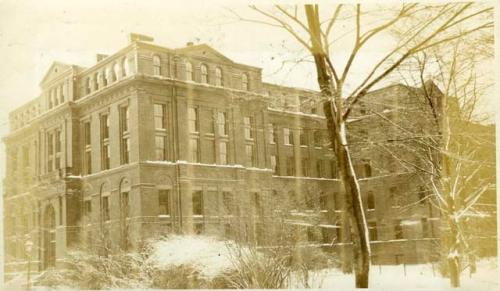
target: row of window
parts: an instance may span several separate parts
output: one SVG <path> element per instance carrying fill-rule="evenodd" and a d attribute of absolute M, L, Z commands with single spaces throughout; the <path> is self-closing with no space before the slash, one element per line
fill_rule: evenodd
<path fill-rule="evenodd" d="M 213 82 L 211 80 L 212 77 L 209 73 L 209 67 L 205 64 L 201 64 L 200 69 L 199 82 L 205 84 L 213 83 L 216 86 L 220 87 L 224 87 L 224 78 L 222 69 L 219 67 L 215 67 L 215 73 Z M 157 76 L 161 76 L 163 73 L 162 64 L 160 56 L 154 55 L 152 59 L 153 63 L 153 75 Z M 192 63 L 186 60 L 185 64 L 185 80 L 190 81 L 195 81 L 195 77 Z M 249 90 L 249 79 L 248 74 L 244 73 L 241 76 L 241 89 L 246 91 Z"/>
<path fill-rule="evenodd" d="M 126 77 L 130 75 L 129 60 L 126 58 L 124 58 L 119 61 L 114 62 L 106 67 L 90 76 L 85 79 L 85 94 L 89 94 L 94 91 L 101 89 L 114 82 Z"/>
<path fill-rule="evenodd" d="M 48 97 L 48 109 L 52 109 L 52 108 L 57 106 L 60 104 L 64 103 L 66 99 L 66 90 L 67 86 L 63 83 L 61 84 L 56 86 L 50 89 L 49 88 L 47 99 Z"/>
<path fill-rule="evenodd" d="M 130 144 L 129 121 L 129 110 L 128 106 L 120 106 L 119 109 L 120 157 L 120 164 L 127 164 L 130 160 Z M 110 160 L 109 131 L 110 122 L 108 113 L 100 114 L 100 135 L 99 137 L 101 153 L 101 170 L 106 170 L 110 168 Z M 91 125 L 90 121 L 84 121 L 82 125 L 83 137 L 83 174 L 92 174 L 92 143 L 91 141 L 93 136 L 91 132 Z"/>
<path fill-rule="evenodd" d="M 421 234 L 422 238 L 433 238 L 436 236 L 434 228 L 431 222 L 426 218 L 420 218 L 421 230 Z M 404 224 L 401 220 L 395 220 L 392 226 L 386 226 L 383 228 L 392 228 L 393 238 L 396 239 L 405 239 L 405 233 L 403 228 Z M 375 222 L 368 222 L 369 237 L 370 241 L 379 241 L 379 231 L 382 227 Z"/>

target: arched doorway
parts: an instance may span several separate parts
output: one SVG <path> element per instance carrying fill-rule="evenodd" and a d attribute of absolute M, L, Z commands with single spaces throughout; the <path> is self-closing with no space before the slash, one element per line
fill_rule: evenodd
<path fill-rule="evenodd" d="M 43 268 L 46 269 L 50 267 L 54 267 L 56 259 L 56 230 L 55 211 L 52 205 L 48 205 L 45 209 L 44 213 L 43 222 Z"/>

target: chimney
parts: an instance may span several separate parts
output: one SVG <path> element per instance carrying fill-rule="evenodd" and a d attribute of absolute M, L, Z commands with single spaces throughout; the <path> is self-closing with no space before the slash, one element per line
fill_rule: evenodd
<path fill-rule="evenodd" d="M 190 47 L 188 46 L 193 46 L 194 44 L 194 43 L 190 41 L 191 42 L 187 42 L 186 45 L 186 46 Z"/>
<path fill-rule="evenodd" d="M 153 42 L 154 40 L 154 38 L 153 37 L 141 34 L 134 33 L 130 33 L 129 36 L 129 40 L 131 43 L 134 42 L 138 41 Z"/>
<path fill-rule="evenodd" d="M 96 54 L 96 61 L 99 62 L 108 57 L 108 55 L 102 54 Z"/>

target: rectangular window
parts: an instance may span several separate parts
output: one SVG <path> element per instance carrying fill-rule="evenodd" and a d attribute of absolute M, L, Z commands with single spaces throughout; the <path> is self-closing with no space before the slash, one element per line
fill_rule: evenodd
<path fill-rule="evenodd" d="M 84 125 L 84 145 L 91 145 L 91 133 L 90 122 L 85 122 Z"/>
<path fill-rule="evenodd" d="M 342 227 L 341 223 L 337 222 L 335 226 L 336 226 L 335 230 L 336 236 L 336 241 L 338 242 L 342 242 Z"/>
<path fill-rule="evenodd" d="M 323 160 L 316 160 L 316 167 L 317 177 L 323 177 L 324 175 L 324 173 Z"/>
<path fill-rule="evenodd" d="M 158 161 L 166 160 L 166 149 L 165 136 L 160 135 L 156 135 L 158 136 L 155 136 L 155 160 L 160 160 Z"/>
<path fill-rule="evenodd" d="M 200 132 L 199 131 L 198 108 L 193 107 L 189 107 L 191 108 L 188 108 L 188 124 L 189 132 L 194 133 Z"/>
<path fill-rule="evenodd" d="M 61 132 L 60 130 L 56 130 L 55 133 L 55 150 L 56 154 L 61 152 L 61 144 L 62 146 L 61 137 Z"/>
<path fill-rule="evenodd" d="M 370 191 L 368 192 L 367 203 L 367 209 L 370 210 L 375 210 L 375 199 L 374 195 L 372 191 Z"/>
<path fill-rule="evenodd" d="M 395 240 L 396 239 L 403 239 L 404 235 L 403 234 L 403 229 L 400 220 L 395 220 L 394 229 Z"/>
<path fill-rule="evenodd" d="M 203 215 L 203 195 L 202 191 L 196 191 L 192 193 L 192 207 L 193 215 Z"/>
<path fill-rule="evenodd" d="M 85 215 L 89 216 L 90 214 L 91 216 L 92 207 L 91 200 L 85 200 L 84 203 L 84 209 Z"/>
<path fill-rule="evenodd" d="M 285 128 L 283 129 L 284 137 L 284 144 L 287 145 L 293 145 L 293 132 L 289 128 Z"/>
<path fill-rule="evenodd" d="M 223 197 L 222 196 L 223 200 L 224 214 L 229 215 L 233 215 L 234 213 L 234 198 L 231 192 L 224 192 L 222 193 Z"/>
<path fill-rule="evenodd" d="M 245 149 L 247 158 L 247 167 L 254 167 L 255 165 L 255 159 L 254 150 L 254 146 L 250 144 L 246 144 L 248 145 L 245 145 Z"/>
<path fill-rule="evenodd" d="M 320 131 L 314 131 L 313 136 L 313 142 L 315 147 L 321 147 L 322 145 L 322 136 Z"/>
<path fill-rule="evenodd" d="M 64 217 L 63 208 L 63 197 L 61 196 L 58 197 L 59 211 L 59 225 L 63 225 L 63 215 Z"/>
<path fill-rule="evenodd" d="M 219 145 L 219 160 L 220 164 L 226 165 L 228 163 L 227 156 L 227 142 L 220 142 Z"/>
<path fill-rule="evenodd" d="M 165 104 L 154 104 L 154 117 L 155 129 L 165 129 L 166 127 L 166 108 Z"/>
<path fill-rule="evenodd" d="M 191 138 L 189 143 L 189 147 L 190 157 L 189 155 L 190 162 L 195 162 L 195 163 L 199 162 L 199 139 L 197 138 Z"/>
<path fill-rule="evenodd" d="M 162 215 L 169 215 L 171 214 L 170 205 L 170 190 L 160 190 L 158 191 L 159 203 L 159 214 Z"/>
<path fill-rule="evenodd" d="M 369 236 L 370 241 L 376 241 L 378 240 L 377 223 L 375 222 L 368 222 Z"/>
<path fill-rule="evenodd" d="M 302 176 L 306 177 L 309 176 L 309 159 L 305 158 L 303 158 L 301 162 L 302 170 Z"/>
<path fill-rule="evenodd" d="M 306 130 L 305 132 L 302 128 L 299 133 L 299 138 L 301 147 L 302 146 L 307 146 L 307 135 Z"/>
<path fill-rule="evenodd" d="M 250 140 L 254 138 L 254 121 L 252 117 L 244 117 L 244 131 L 245 139 Z"/>
<path fill-rule="evenodd" d="M 89 121 L 83 123 L 83 131 L 84 143 L 83 169 L 83 173 L 86 174 L 90 174 L 92 173 L 92 169 L 91 148 L 91 125 Z"/>
<path fill-rule="evenodd" d="M 123 136 L 121 146 L 122 144 L 121 155 L 121 164 L 128 164 L 130 160 L 130 138 L 126 137 L 124 137 Z"/>
<path fill-rule="evenodd" d="M 102 170 L 106 170 L 110 168 L 110 148 L 108 144 L 107 143 L 103 143 L 102 148 L 102 153 L 101 151 L 102 157 Z"/>
<path fill-rule="evenodd" d="M 397 188 L 398 187 L 390 187 L 389 191 L 390 193 L 389 195 L 392 202 L 392 207 L 393 207 L 397 208 L 401 206 L 400 197 L 398 197 Z"/>
<path fill-rule="evenodd" d="M 287 158 L 287 176 L 295 176 L 295 160 L 294 156 L 291 156 Z"/>
<path fill-rule="evenodd" d="M 100 118 L 101 137 L 102 140 L 108 139 L 109 137 L 109 117 L 107 114 L 103 114 Z"/>
<path fill-rule="evenodd" d="M 330 162 L 331 178 L 337 178 L 338 174 L 337 176 L 337 165 L 335 160 L 331 160 Z"/>
<path fill-rule="evenodd" d="M 228 134 L 228 130 L 227 113 L 225 112 L 218 112 L 217 118 L 218 128 L 218 132 L 220 136 L 227 136 Z"/>
<path fill-rule="evenodd" d="M 92 173 L 92 169 L 91 152 L 89 151 L 85 151 L 84 154 L 84 173 L 87 174 L 87 175 Z"/>
<path fill-rule="evenodd" d="M 279 161 L 277 156 L 275 155 L 271 155 L 270 158 L 271 165 L 271 169 L 272 169 L 274 174 L 279 174 Z"/>
<path fill-rule="evenodd" d="M 128 132 L 129 130 L 129 110 L 128 106 L 124 106 L 120 108 L 120 121 L 121 131 L 124 132 Z"/>
<path fill-rule="evenodd" d="M 105 221 L 109 221 L 110 219 L 110 214 L 109 201 L 109 197 L 107 196 L 103 197 L 102 198 L 102 210 L 103 220 Z"/>
<path fill-rule="evenodd" d="M 276 134 L 275 125 L 271 123 L 268 124 L 269 136 L 269 141 L 271 144 L 275 144 L 277 142 L 277 138 Z"/>
<path fill-rule="evenodd" d="M 125 164 L 129 163 L 130 159 L 130 147 L 129 126 L 129 110 L 128 106 L 124 106 L 120 108 L 120 121 L 121 135 L 120 133 L 121 141 L 121 164 Z"/>
<path fill-rule="evenodd" d="M 110 157 L 109 136 L 109 116 L 106 114 L 102 115 L 101 115 L 100 119 L 101 137 L 101 168 L 102 170 L 106 170 L 110 168 Z"/>
<path fill-rule="evenodd" d="M 427 238 L 431 237 L 430 234 L 429 227 L 429 223 L 427 219 L 428 218 L 421 218 L 422 236 L 423 238 Z"/>

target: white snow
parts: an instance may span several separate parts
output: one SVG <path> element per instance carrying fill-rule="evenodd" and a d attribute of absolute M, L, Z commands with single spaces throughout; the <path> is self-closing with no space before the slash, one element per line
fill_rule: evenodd
<path fill-rule="evenodd" d="M 439 272 L 437 263 L 432 264 L 406 265 L 371 265 L 370 270 L 370 279 L 369 284 L 370 290 L 453 290 L 465 290 L 470 291 L 483 290 L 487 291 L 500 290 L 499 270 L 496 262 L 496 258 L 489 258 L 478 261 L 477 268 L 477 272 L 470 277 L 467 269 L 461 274 L 461 288 L 451 288 L 449 279 L 441 277 Z M 326 269 L 320 271 L 310 272 L 310 287 L 334 290 L 359 290 L 354 288 L 354 274 L 343 274 L 339 269 Z M 295 273 L 292 279 L 292 288 L 304 288 L 303 284 Z"/>
<path fill-rule="evenodd" d="M 153 251 L 151 256 L 149 262 L 160 268 L 178 267 L 182 265 L 189 265 L 198 269 L 201 275 L 207 278 L 212 278 L 224 271 L 232 268 L 233 264 L 230 259 L 231 255 L 230 249 L 232 243 L 225 241 L 221 241 L 211 237 L 189 235 L 191 236 L 172 236 L 165 240 L 158 241 L 153 244 Z"/>
<path fill-rule="evenodd" d="M 420 221 L 414 220 L 403 220 L 402 222 L 401 220 L 401 225 L 409 226 L 411 225 L 415 225 L 420 223 Z"/>

